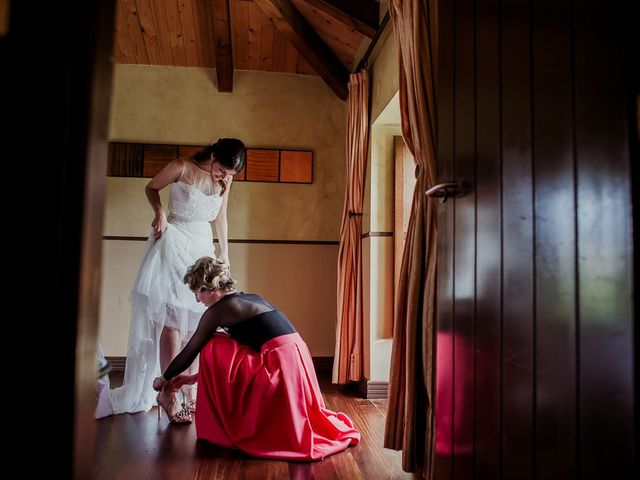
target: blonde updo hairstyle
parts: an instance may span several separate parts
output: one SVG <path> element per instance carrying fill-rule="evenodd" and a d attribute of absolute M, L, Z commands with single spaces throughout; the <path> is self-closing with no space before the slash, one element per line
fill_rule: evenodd
<path fill-rule="evenodd" d="M 236 283 L 230 276 L 229 266 L 225 263 L 206 256 L 200 258 L 192 265 L 188 269 L 183 280 L 193 292 L 202 292 L 207 290 L 218 291 L 222 290 L 229 291 L 235 289 Z"/>

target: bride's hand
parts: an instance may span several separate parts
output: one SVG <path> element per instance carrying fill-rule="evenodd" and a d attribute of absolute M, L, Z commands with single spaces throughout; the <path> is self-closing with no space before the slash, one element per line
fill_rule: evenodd
<path fill-rule="evenodd" d="M 153 233 L 156 240 L 161 238 L 168 225 L 166 214 L 163 210 L 157 212 L 151 225 L 153 229 Z"/>
<path fill-rule="evenodd" d="M 221 253 L 217 258 L 216 260 L 219 262 L 225 263 L 229 268 L 230 266 L 229 260 L 228 258 L 228 254 L 223 254 Z"/>

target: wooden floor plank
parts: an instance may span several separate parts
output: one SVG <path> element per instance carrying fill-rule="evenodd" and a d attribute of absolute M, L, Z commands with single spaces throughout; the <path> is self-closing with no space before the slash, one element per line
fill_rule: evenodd
<path fill-rule="evenodd" d="M 358 445 L 318 462 L 290 462 L 252 458 L 238 451 L 215 446 L 204 441 L 196 440 L 194 424 L 186 425 L 171 425 L 165 415 L 158 421 L 156 407 L 147 413 L 128 414 L 105 418 L 97 421 L 97 446 L 92 479 L 96 480 L 127 479 L 195 479 L 254 480 L 283 479 L 306 480 L 345 479 L 409 479 L 418 477 L 401 470 L 401 453 L 383 448 L 384 429 L 387 401 L 362 399 L 349 389 L 331 384 L 328 378 L 319 378 L 327 408 L 346 413 L 353 421 L 362 434 L 362 441 Z M 111 382 L 113 387 L 121 383 L 121 373 L 113 373 Z"/>

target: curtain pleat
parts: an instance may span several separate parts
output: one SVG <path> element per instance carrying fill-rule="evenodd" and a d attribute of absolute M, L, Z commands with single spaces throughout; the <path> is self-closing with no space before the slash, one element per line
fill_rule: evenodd
<path fill-rule="evenodd" d="M 436 120 L 437 0 L 391 0 L 390 12 L 399 59 L 399 82 L 401 121 L 404 140 L 414 157 L 417 168 L 417 179 L 413 198 L 406 242 L 404 249 L 395 309 L 392 356 L 390 369 L 389 400 L 385 431 L 385 447 L 403 451 L 402 462 L 404 471 L 421 472 L 424 478 L 431 478 L 433 471 L 434 437 L 435 316 L 436 276 L 436 209 L 433 200 L 425 198 L 424 191 L 436 180 Z"/>
<path fill-rule="evenodd" d="M 347 169 L 344 207 L 341 228 L 338 262 L 336 346 L 333 369 L 333 383 L 346 383 L 350 381 L 359 381 L 363 376 L 363 359 L 362 267 L 361 247 L 363 195 L 368 148 L 369 116 L 368 108 L 369 102 L 369 86 L 367 72 L 350 74 L 348 104 L 347 149 L 346 155 Z"/>

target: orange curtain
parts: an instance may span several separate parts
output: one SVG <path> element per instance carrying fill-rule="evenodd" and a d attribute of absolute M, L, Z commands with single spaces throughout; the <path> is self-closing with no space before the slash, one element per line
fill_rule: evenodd
<path fill-rule="evenodd" d="M 414 157 L 417 168 L 417 177 L 403 257 L 396 301 L 389 389 L 389 404 L 385 432 L 385 448 L 402 449 L 403 470 L 421 473 L 424 478 L 431 478 L 433 470 L 434 436 L 434 392 L 436 261 L 436 208 L 433 201 L 424 196 L 426 188 L 434 183 L 436 170 L 436 78 L 437 0 L 391 0 L 390 11 L 399 62 L 399 83 L 401 118 L 403 137 Z"/>
<path fill-rule="evenodd" d="M 336 343 L 333 371 L 333 383 L 344 383 L 361 380 L 363 374 L 363 363 L 362 359 L 363 345 L 362 278 L 361 240 L 362 228 L 362 211 L 365 175 L 368 147 L 369 117 L 368 107 L 369 103 L 369 86 L 367 73 L 364 71 L 350 75 L 348 105 L 347 146 L 346 156 L 347 166 L 345 201 L 341 229 L 338 263 L 337 320 Z"/>

